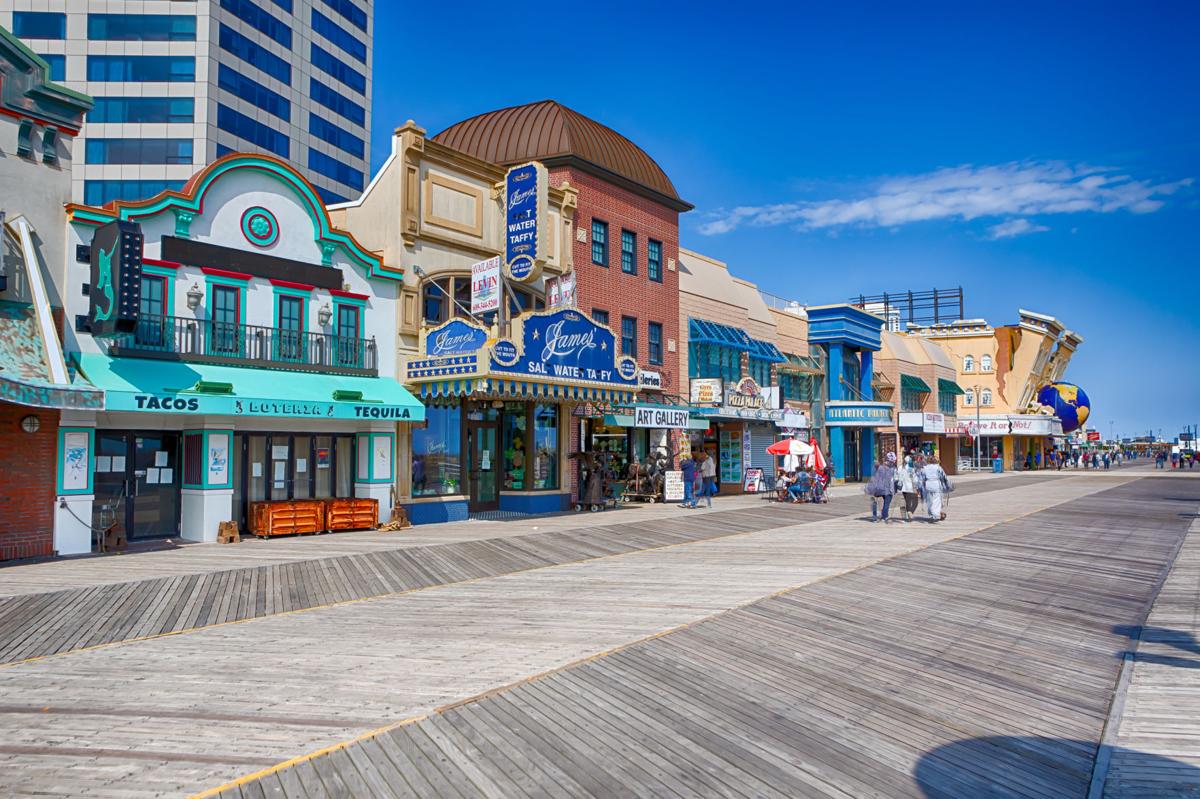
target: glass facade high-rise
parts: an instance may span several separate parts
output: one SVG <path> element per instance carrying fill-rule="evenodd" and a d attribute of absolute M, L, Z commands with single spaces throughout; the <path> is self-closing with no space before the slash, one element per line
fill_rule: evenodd
<path fill-rule="evenodd" d="M 74 146 L 73 200 L 99 205 L 115 199 L 138 199 L 182 184 L 201 166 L 230 151 L 257 151 L 286 159 L 303 172 L 328 204 L 357 197 L 369 179 L 374 0 L 177 0 L 155 3 L 130 0 L 0 0 L 0 25 L 9 29 L 49 62 L 56 80 L 97 99 Z"/>

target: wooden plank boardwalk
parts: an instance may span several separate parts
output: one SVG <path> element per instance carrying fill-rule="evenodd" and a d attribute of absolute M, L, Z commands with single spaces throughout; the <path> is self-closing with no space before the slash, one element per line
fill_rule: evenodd
<path fill-rule="evenodd" d="M 1200 482 L 1146 479 L 1066 503 L 990 529 L 764 600 L 365 738 L 239 784 L 212 789 L 223 797 L 324 796 L 767 796 L 1084 797 L 1127 639 L 1117 631 L 1142 622 L 1154 591 L 1190 523 L 1169 496 L 1200 504 Z M 1182 598 L 1194 615 L 1197 597 Z"/>
<path fill-rule="evenodd" d="M 0 668 L 0 796 L 101 796 L 122 798 L 183 795 L 409 718 L 557 669 L 797 587 L 824 580 L 1104 490 L 1107 481 L 1051 480 L 957 498 L 946 523 L 872 526 L 856 515 L 578 562 L 373 599 L 72 652 Z"/>
<path fill-rule="evenodd" d="M 1169 500 L 1181 517 L 1193 519 L 1190 532 L 1144 626 L 1117 630 L 1128 637 L 1131 660 L 1126 664 L 1132 671 L 1120 715 L 1111 722 L 1115 728 L 1108 740 L 1111 750 L 1103 785 L 1105 799 L 1129 799 L 1133 797 L 1200 797 L 1200 520 L 1194 495 L 1177 491 Z"/>
<path fill-rule="evenodd" d="M 791 505 L 752 500 L 737 509 L 695 513 L 678 511 L 670 515 L 594 526 L 429 546 L 402 546 L 359 554 L 157 578 L 0 598 L 0 665 L 131 639 L 165 634 L 294 611 L 602 557 L 862 513 L 865 500 L 860 496 L 845 495 L 825 505 Z M 1005 489 L 1021 483 L 1022 477 L 967 482 L 961 489 L 962 496 Z"/>

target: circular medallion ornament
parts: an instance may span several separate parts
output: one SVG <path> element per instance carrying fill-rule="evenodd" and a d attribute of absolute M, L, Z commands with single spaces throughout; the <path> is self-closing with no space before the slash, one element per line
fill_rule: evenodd
<path fill-rule="evenodd" d="M 494 344 L 492 350 L 492 356 L 495 362 L 503 366 L 510 367 L 516 364 L 519 358 L 519 354 L 515 343 L 506 339 L 501 339 Z"/>
<path fill-rule="evenodd" d="M 279 230 L 275 216 L 266 208 L 256 206 L 246 210 L 242 216 L 241 225 L 243 234 L 250 243 L 259 247 L 268 247 L 272 245 L 278 240 Z"/>
<path fill-rule="evenodd" d="M 624 380 L 631 381 L 637 378 L 638 374 L 638 366 L 635 360 L 627 356 L 623 356 L 617 363 L 617 374 Z"/>

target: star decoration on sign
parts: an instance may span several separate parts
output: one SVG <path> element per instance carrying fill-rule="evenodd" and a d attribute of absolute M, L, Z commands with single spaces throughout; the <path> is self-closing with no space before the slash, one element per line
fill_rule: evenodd
<path fill-rule="evenodd" d="M 532 338 L 535 340 L 539 340 L 539 331 L 535 329 L 532 334 Z"/>
<path fill-rule="evenodd" d="M 602 341 L 601 345 L 602 351 L 606 351 L 607 349 L 607 343 Z"/>

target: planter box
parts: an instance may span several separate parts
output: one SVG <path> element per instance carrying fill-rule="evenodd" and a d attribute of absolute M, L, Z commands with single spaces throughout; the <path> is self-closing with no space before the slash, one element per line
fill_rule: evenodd
<path fill-rule="evenodd" d="M 328 531 L 336 531 L 374 529 L 378 526 L 379 512 L 377 499 L 369 498 L 331 498 L 325 500 L 325 518 Z"/>
<path fill-rule="evenodd" d="M 321 500 L 287 500 L 283 501 L 261 502 L 252 503 L 250 510 L 250 532 L 259 537 L 285 535 L 299 533 L 316 533 L 325 531 L 325 503 Z"/>

